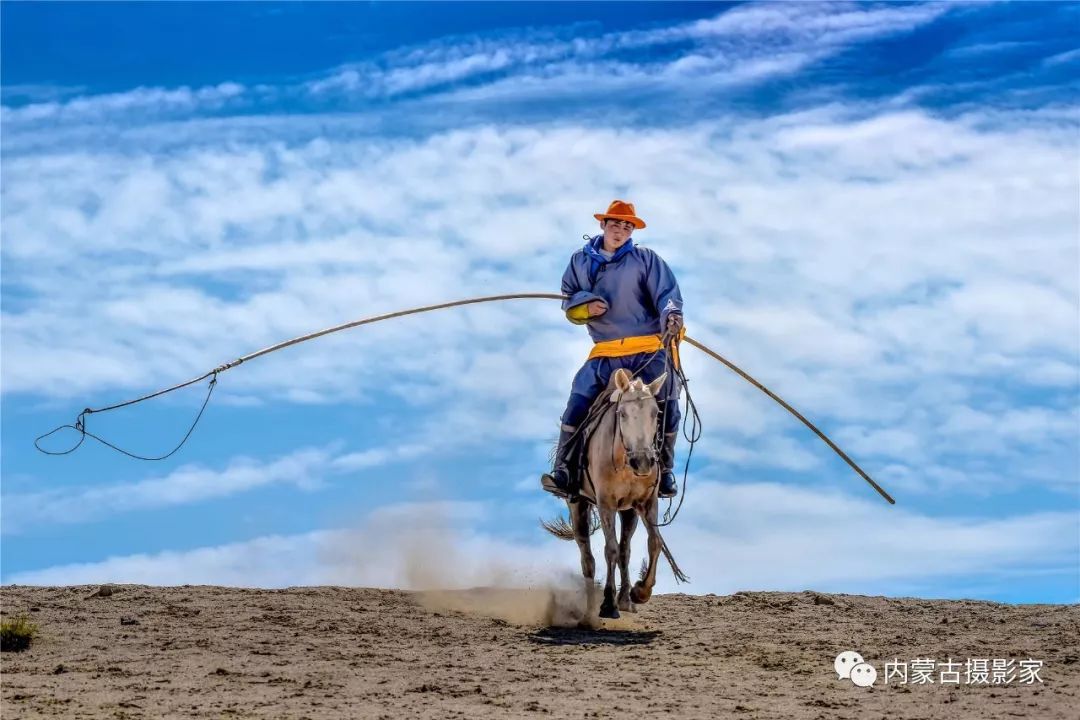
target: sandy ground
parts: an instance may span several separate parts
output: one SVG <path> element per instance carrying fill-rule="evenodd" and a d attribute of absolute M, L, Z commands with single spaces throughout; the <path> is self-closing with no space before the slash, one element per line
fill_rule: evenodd
<path fill-rule="evenodd" d="M 197 586 L 163 588 L 121 585 L 109 597 L 90 597 L 98 587 L 2 587 L 3 616 L 26 612 L 40 625 L 40 635 L 28 651 L 2 655 L 2 718 L 85 718 L 188 717 L 208 718 L 623 717 L 639 712 L 678 718 L 1062 718 L 1080 718 L 1080 606 L 1014 606 L 972 601 L 943 601 L 803 593 L 739 593 L 728 596 L 660 595 L 634 613 L 594 628 L 558 627 L 578 620 L 580 596 L 569 590 L 479 590 L 433 593 L 327 587 L 268 590 Z M 1041 659 L 1043 683 L 997 685 L 938 685 L 906 685 L 881 681 L 884 661 L 935 658 Z M 834 656 L 849 648 L 858 651 L 880 674 L 873 687 L 858 687 L 833 672 Z"/>

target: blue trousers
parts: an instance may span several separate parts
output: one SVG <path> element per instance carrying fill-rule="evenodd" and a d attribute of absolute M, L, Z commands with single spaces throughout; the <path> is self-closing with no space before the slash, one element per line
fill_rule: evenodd
<path fill-rule="evenodd" d="M 570 397 L 562 418 L 564 429 L 568 427 L 576 428 L 586 415 L 596 397 L 608 386 L 612 374 L 621 367 L 634 372 L 654 353 L 643 353 L 622 357 L 589 359 L 574 377 Z M 664 413 L 665 433 L 677 432 L 681 414 L 678 401 L 680 386 L 674 373 L 669 373 L 657 398 L 660 409 Z M 637 376 L 647 383 L 657 379 L 667 368 L 667 350 L 660 350 Z"/>

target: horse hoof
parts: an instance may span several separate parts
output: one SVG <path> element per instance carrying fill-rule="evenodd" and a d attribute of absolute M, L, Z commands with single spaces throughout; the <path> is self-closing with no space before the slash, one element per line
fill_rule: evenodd
<path fill-rule="evenodd" d="M 620 614 L 617 608 L 613 606 L 609 607 L 602 606 L 598 615 L 602 618 L 609 619 L 619 619 Z"/>
<path fill-rule="evenodd" d="M 635 584 L 630 592 L 631 601 L 636 604 L 644 604 L 648 602 L 651 596 L 651 591 L 649 591 L 639 584 Z"/>

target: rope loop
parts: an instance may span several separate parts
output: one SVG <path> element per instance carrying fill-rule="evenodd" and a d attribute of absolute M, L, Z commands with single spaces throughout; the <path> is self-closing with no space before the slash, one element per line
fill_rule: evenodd
<path fill-rule="evenodd" d="M 36 448 L 41 452 L 50 455 L 66 455 L 78 448 L 88 436 L 109 447 L 123 454 L 136 459 L 150 461 L 158 461 L 166 459 L 178 451 L 190 437 L 203 414 L 212 394 L 217 381 L 217 371 L 212 371 L 210 380 L 208 384 L 208 392 L 196 417 L 188 431 L 178 445 L 167 454 L 157 457 L 142 456 L 123 449 L 92 433 L 86 429 L 85 416 L 94 412 L 91 408 L 84 409 L 77 418 L 74 425 L 63 425 L 35 439 L 34 443 Z M 79 441 L 68 450 L 60 451 L 52 451 L 42 448 L 39 441 L 64 428 L 71 428 L 80 433 Z M 122 403 L 119 407 L 134 403 Z"/>

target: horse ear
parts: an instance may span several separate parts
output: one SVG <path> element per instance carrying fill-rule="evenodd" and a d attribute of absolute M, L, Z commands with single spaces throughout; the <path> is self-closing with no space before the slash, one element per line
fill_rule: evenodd
<path fill-rule="evenodd" d="M 648 389 L 653 397 L 658 397 L 658 395 L 663 386 L 667 376 L 667 372 L 664 373 L 648 385 Z"/>
<path fill-rule="evenodd" d="M 617 390 L 625 392 L 630 387 L 630 373 L 624 368 L 620 368 L 615 371 L 614 377 Z"/>

